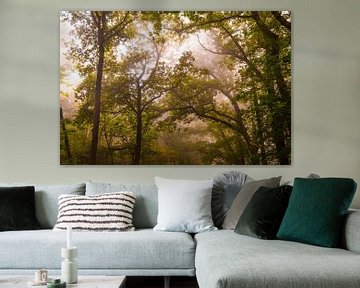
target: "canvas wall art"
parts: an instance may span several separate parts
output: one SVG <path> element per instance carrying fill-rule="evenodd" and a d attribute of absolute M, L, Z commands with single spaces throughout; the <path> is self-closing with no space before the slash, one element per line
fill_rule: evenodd
<path fill-rule="evenodd" d="M 65 165 L 290 165 L 291 159 L 291 11 L 101 11 L 61 11 L 60 16 L 60 164 Z"/>

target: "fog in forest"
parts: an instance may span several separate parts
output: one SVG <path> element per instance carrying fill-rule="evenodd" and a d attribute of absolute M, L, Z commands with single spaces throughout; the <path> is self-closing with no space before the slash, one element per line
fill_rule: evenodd
<path fill-rule="evenodd" d="M 287 11 L 166 12 L 114 11 L 62 11 L 60 19 L 60 162 L 65 165 L 279 165 L 291 165 L 291 14 Z"/>

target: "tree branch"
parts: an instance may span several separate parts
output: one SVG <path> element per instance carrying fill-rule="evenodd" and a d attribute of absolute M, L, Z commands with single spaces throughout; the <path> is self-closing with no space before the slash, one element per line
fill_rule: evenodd
<path fill-rule="evenodd" d="M 161 98 L 164 94 L 166 92 L 162 91 L 158 94 L 158 95 L 151 98 L 146 102 L 145 103 L 142 107 L 141 111 L 144 112 L 148 105 L 149 105 L 157 99 Z"/>
<path fill-rule="evenodd" d="M 252 11 L 252 17 L 255 21 L 258 26 L 263 33 L 264 34 L 269 38 L 275 41 L 278 40 L 279 36 L 270 30 L 266 24 L 261 20 L 260 15 L 258 11 Z"/>
<path fill-rule="evenodd" d="M 106 42 L 116 35 L 119 31 L 123 30 L 127 25 L 133 21 L 131 18 L 127 22 L 126 20 L 128 16 L 129 14 L 130 16 L 130 11 L 127 11 L 123 19 L 116 25 L 107 31 L 106 35 L 105 36 L 105 42 Z"/>
<path fill-rule="evenodd" d="M 156 73 L 156 72 L 158 68 L 159 62 L 161 56 L 161 52 L 163 51 L 159 51 L 157 46 L 154 43 L 154 45 L 156 52 L 157 56 L 155 62 L 155 64 L 151 72 L 150 73 L 149 77 L 143 82 L 142 88 L 146 86 L 152 79 Z"/>
<path fill-rule="evenodd" d="M 289 22 L 283 17 L 279 11 L 273 11 L 270 13 L 272 13 L 274 17 L 281 25 L 285 27 L 290 31 L 291 31 L 291 22 Z"/>
<path fill-rule="evenodd" d="M 239 18 L 247 19 L 252 18 L 251 16 L 241 15 L 233 15 L 222 18 L 214 20 L 206 21 L 202 23 L 198 24 L 192 24 L 184 27 L 184 26 L 180 29 L 176 29 L 174 30 L 178 33 L 186 32 L 186 31 L 196 27 L 197 28 L 212 24 L 214 24 L 224 22 L 230 20 L 230 19 Z M 182 23 L 183 25 L 183 22 Z"/>
<path fill-rule="evenodd" d="M 90 13 L 92 18 L 96 25 L 97 26 L 99 26 L 100 23 L 98 15 L 96 12 L 97 11 L 91 11 L 91 13 Z"/>
<path fill-rule="evenodd" d="M 144 86 L 145 85 L 140 85 L 140 82 L 142 78 L 145 74 L 147 65 L 146 58 L 144 62 L 142 65 L 142 70 L 139 76 L 135 76 L 137 84 L 141 90 Z"/>
<path fill-rule="evenodd" d="M 234 44 L 238 49 L 239 50 L 241 55 L 236 54 L 235 58 L 236 57 L 240 60 L 246 63 L 249 67 L 260 79 L 264 79 L 264 77 L 260 71 L 249 59 L 245 51 L 239 43 L 235 36 L 234 36 L 230 30 L 223 26 L 221 27 L 230 38 Z"/>
<path fill-rule="evenodd" d="M 235 56 L 230 53 L 221 52 L 210 50 L 210 49 L 206 47 L 201 43 L 199 35 L 197 33 L 196 37 L 197 35 L 198 44 L 206 51 L 216 55 L 230 55 Z"/>

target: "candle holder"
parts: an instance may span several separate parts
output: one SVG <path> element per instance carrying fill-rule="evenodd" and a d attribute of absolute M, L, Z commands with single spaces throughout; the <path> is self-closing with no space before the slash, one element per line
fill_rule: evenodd
<path fill-rule="evenodd" d="M 77 263 L 75 260 L 75 256 L 76 258 L 78 254 L 78 250 L 77 247 L 72 247 L 70 248 L 61 248 L 61 255 L 64 259 L 61 264 L 61 279 L 67 283 L 70 284 L 77 283 L 78 274 Z"/>

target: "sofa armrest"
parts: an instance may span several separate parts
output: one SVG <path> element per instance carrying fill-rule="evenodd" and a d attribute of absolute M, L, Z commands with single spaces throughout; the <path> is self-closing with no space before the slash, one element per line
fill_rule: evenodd
<path fill-rule="evenodd" d="M 347 249 L 347 250 L 355 252 L 360 253 L 360 210 L 349 210 L 345 220 L 343 232 L 343 248 Z"/>

